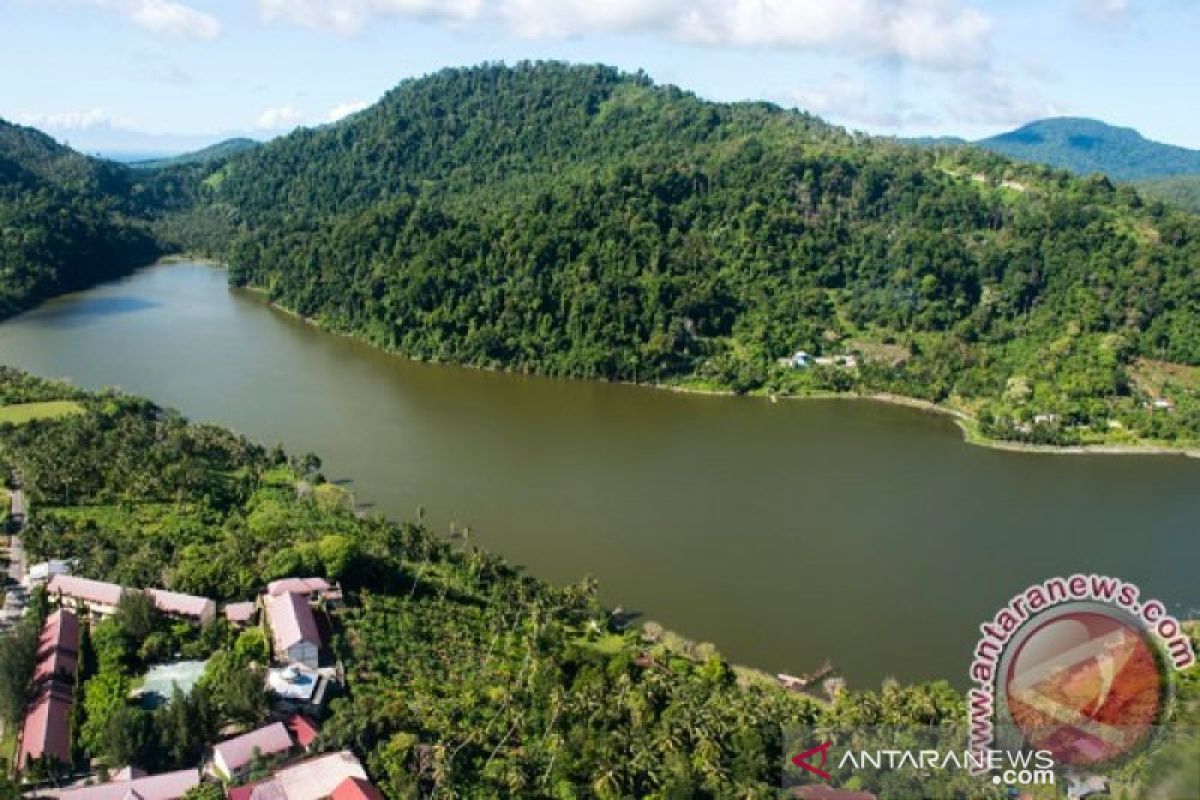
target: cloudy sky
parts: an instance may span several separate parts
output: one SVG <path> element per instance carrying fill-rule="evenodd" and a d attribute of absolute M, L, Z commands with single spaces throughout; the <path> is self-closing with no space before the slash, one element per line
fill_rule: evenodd
<path fill-rule="evenodd" d="M 1154 138 L 1200 149 L 1200 2 L 1196 0 L 0 0 L 0 116 L 41 127 L 81 148 L 92 150 L 171 150 L 197 145 L 234 132 L 266 137 L 299 125 L 326 122 L 369 104 L 399 80 L 452 65 L 548 58 L 616 64 L 719 100 L 760 99 L 806 108 L 847 127 L 881 133 L 985 135 L 1049 115 L 1089 116 L 1137 128 Z"/>

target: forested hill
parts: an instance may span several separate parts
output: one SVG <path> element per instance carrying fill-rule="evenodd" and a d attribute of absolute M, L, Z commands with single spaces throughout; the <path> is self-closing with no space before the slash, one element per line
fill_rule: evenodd
<path fill-rule="evenodd" d="M 446 71 L 399 85 L 375 106 L 336 125 L 301 131 L 231 159 L 204 177 L 203 200 L 179 238 L 230 261 L 233 281 L 265 288 L 273 300 L 323 324 L 418 358 L 575 376 L 787 393 L 829 389 L 886 390 L 950 405 L 974 415 L 988 435 L 1044 442 L 1195 441 L 1200 426 L 1192 366 L 1200 363 L 1199 293 L 1194 266 L 1200 258 L 1200 222 L 1101 178 L 1081 178 L 969 148 L 921 148 L 849 135 L 810 116 L 762 104 L 718 104 L 608 68 L 526 64 Z M 779 362 L 795 352 L 860 355 L 860 368 L 795 370 Z M 1176 411 L 1150 415 L 1145 409 L 1166 398 Z"/>
<path fill-rule="evenodd" d="M 154 169 L 195 164 L 204 164 L 217 161 L 259 147 L 261 143 L 252 139 L 239 137 L 227 139 L 201 149 L 172 156 L 131 162 L 129 166 L 136 169 Z"/>
<path fill-rule="evenodd" d="M 978 146 L 1016 158 L 1064 168 L 1080 174 L 1101 173 L 1116 180 L 1129 181 L 1200 173 L 1200 152 L 1147 139 L 1133 129 L 1113 126 L 1096 120 L 1077 118 L 1053 118 L 1031 123 L 1019 129 L 977 142 Z"/>
<path fill-rule="evenodd" d="M 88 285 L 154 259 L 161 250 L 145 221 L 152 196 L 139 190 L 124 167 L 77 154 L 38 131 L 0 121 L 0 318 L 24 309 L 49 296 Z"/>

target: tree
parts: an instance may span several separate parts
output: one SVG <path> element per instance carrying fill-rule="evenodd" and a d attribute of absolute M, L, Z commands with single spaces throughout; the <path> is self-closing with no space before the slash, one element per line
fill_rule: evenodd
<path fill-rule="evenodd" d="M 160 628 L 163 618 L 152 600 L 147 594 L 136 591 L 125 591 L 120 600 L 114 618 L 131 639 L 140 643 Z"/>

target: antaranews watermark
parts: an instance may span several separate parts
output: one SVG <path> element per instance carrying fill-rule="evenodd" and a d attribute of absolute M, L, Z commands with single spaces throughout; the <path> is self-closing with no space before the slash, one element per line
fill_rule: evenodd
<path fill-rule="evenodd" d="M 977 752 L 1034 748 L 1050 752 L 1058 764 L 1077 767 L 1110 762 L 1144 744 L 1152 730 L 1166 719 L 1173 685 L 1171 673 L 1197 663 L 1190 639 L 1160 600 L 1143 600 L 1137 585 L 1108 576 L 1078 574 L 1033 585 L 1018 594 L 979 629 L 983 635 L 974 652 L 969 674 L 973 685 L 969 695 L 971 749 Z"/>

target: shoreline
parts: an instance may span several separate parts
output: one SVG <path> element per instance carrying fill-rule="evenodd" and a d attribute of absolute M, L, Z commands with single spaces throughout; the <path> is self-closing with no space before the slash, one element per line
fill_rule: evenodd
<path fill-rule="evenodd" d="M 884 392 L 822 392 L 800 395 L 774 395 L 766 393 L 739 395 L 732 390 L 671 384 L 591 379 L 610 384 L 669 391 L 684 394 L 736 397 L 740 396 L 775 401 L 842 400 L 876 402 L 951 417 L 961 432 L 964 443 L 973 446 L 1006 452 L 1042 455 L 1173 456 L 1200 460 L 1200 447 L 1175 447 L 1164 444 L 1136 444 L 1043 445 L 990 438 L 978 433 L 975 418 L 963 411 L 918 398 Z M 347 338 L 388 354 L 420 363 L 445 365 L 485 371 L 515 374 L 538 375 L 499 368 L 415 359 L 398 352 L 377 346 L 357 335 L 330 330 L 315 319 L 307 317 L 270 300 L 268 291 L 261 287 L 247 286 L 238 288 L 259 298 L 265 305 L 303 323 L 330 334 Z M 224 269 L 226 265 L 207 258 L 178 255 L 157 263 L 176 263 L 194 261 Z"/>

